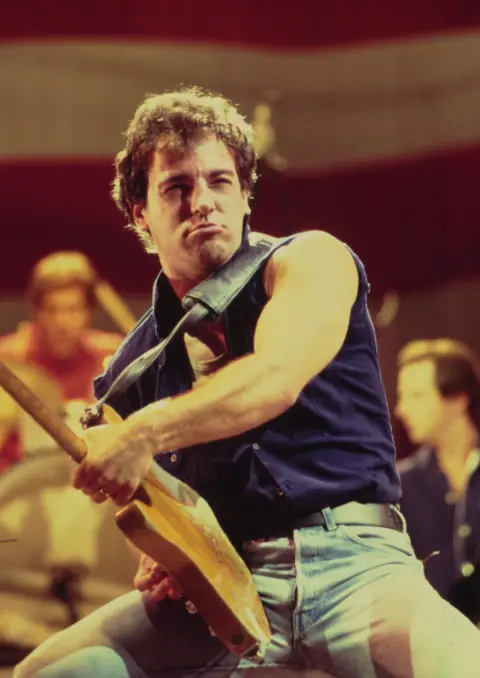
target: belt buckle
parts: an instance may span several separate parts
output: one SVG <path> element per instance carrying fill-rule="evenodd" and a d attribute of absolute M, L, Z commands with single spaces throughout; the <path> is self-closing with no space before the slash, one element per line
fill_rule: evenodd
<path fill-rule="evenodd" d="M 337 529 L 337 524 L 333 515 L 331 508 L 327 506 L 323 509 L 321 511 L 325 524 L 326 531 L 333 531 Z"/>
<path fill-rule="evenodd" d="M 387 507 L 390 515 L 393 519 L 395 529 L 398 529 L 398 531 L 403 532 L 405 531 L 405 521 L 400 511 L 399 507 L 395 504 L 388 504 Z"/>

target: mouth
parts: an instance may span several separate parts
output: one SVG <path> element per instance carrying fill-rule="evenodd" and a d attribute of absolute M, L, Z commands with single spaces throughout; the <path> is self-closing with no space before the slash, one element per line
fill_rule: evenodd
<path fill-rule="evenodd" d="M 213 223 L 205 223 L 195 228 L 190 232 L 188 237 L 198 235 L 211 235 L 225 231 L 223 227 Z"/>

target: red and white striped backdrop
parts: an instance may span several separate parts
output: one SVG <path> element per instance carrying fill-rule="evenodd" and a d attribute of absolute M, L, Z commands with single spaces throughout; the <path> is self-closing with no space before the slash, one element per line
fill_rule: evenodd
<path fill-rule="evenodd" d="M 259 196 L 254 224 L 267 232 L 284 233 L 302 228 L 324 227 L 348 241 L 367 263 L 374 288 L 380 293 L 388 289 L 416 289 L 456 277 L 478 274 L 480 146 L 480 3 L 466 0 L 404 0 L 401 4 L 380 0 L 298 1 L 285 3 L 252 0 L 213 6 L 193 0 L 176 3 L 147 0 L 85 0 L 75 5 L 58 0 L 35 0 L 0 4 L 0 182 L 2 189 L 0 291 L 19 292 L 32 262 L 50 250 L 71 246 L 89 252 L 104 274 L 126 292 L 145 292 L 157 266 L 136 248 L 132 235 L 121 231 L 122 219 L 108 196 L 112 159 L 122 142 L 121 133 L 144 94 L 195 83 L 228 95 L 248 114 L 268 90 L 277 92 L 273 121 L 280 152 L 290 163 L 281 180 L 266 177 L 263 194 Z"/>

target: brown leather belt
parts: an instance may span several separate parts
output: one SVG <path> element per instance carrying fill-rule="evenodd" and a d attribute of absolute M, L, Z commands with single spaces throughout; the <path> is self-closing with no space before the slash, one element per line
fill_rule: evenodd
<path fill-rule="evenodd" d="M 390 504 L 384 504 L 350 502 L 333 508 L 327 507 L 321 510 L 302 517 L 293 519 L 279 529 L 275 529 L 266 536 L 271 537 L 291 536 L 294 530 L 314 526 L 322 526 L 328 531 L 335 530 L 338 525 L 366 525 L 390 528 L 402 532 L 404 531 L 404 522 L 396 505 Z"/>

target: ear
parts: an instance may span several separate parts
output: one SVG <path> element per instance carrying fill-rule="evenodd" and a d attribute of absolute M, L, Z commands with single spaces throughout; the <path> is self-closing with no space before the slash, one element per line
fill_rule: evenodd
<path fill-rule="evenodd" d="M 464 393 L 458 393 L 448 397 L 448 400 L 452 406 L 453 404 L 457 412 L 464 414 L 468 412 L 469 400 L 468 396 Z"/>
<path fill-rule="evenodd" d="M 135 203 L 132 210 L 133 218 L 135 224 L 139 229 L 144 231 L 148 230 L 148 223 L 145 212 L 146 212 L 146 208 L 140 203 Z"/>
<path fill-rule="evenodd" d="M 245 212 L 246 216 L 251 214 L 251 209 L 249 203 L 249 197 L 247 189 L 243 189 L 242 192 L 242 196 L 245 208 Z"/>
<path fill-rule="evenodd" d="M 458 405 L 463 414 L 468 412 L 469 404 L 469 397 L 464 393 L 457 395 L 457 399 Z"/>

